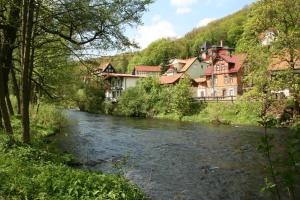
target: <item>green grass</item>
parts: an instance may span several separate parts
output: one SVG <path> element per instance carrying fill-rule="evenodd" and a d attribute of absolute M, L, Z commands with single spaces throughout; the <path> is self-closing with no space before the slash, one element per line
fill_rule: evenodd
<path fill-rule="evenodd" d="M 258 125 L 257 121 L 259 121 L 259 116 L 258 118 L 260 108 L 260 104 L 256 103 L 251 103 L 239 101 L 233 103 L 229 102 L 209 103 L 205 106 L 197 113 L 192 115 L 180 117 L 173 113 L 167 114 L 160 114 L 154 117 L 161 119 L 178 120 L 192 122 L 207 123 L 211 123 L 218 122 L 226 124 L 243 125 Z"/>
<path fill-rule="evenodd" d="M 105 200 L 126 199 L 130 200 L 143 199 L 147 199 L 143 193 L 135 186 L 131 184 L 125 179 L 118 175 L 110 175 L 84 170 L 71 168 L 67 164 L 73 158 L 69 155 L 60 153 L 51 143 L 48 136 L 59 130 L 62 124 L 66 122 L 65 117 L 55 107 L 48 105 L 43 105 L 40 109 L 38 113 L 34 113 L 34 109 L 31 110 L 32 124 L 32 143 L 29 145 L 24 145 L 20 142 L 21 138 L 20 131 L 20 121 L 19 117 L 13 117 L 13 125 L 15 132 L 15 144 L 11 145 L 7 136 L 0 132 L 0 199 L 51 199 L 55 200 L 60 199 L 64 200 L 73 199 L 101 199 Z"/>

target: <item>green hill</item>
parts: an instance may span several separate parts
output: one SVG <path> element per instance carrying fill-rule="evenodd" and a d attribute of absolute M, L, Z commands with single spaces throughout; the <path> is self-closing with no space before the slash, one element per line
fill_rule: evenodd
<path fill-rule="evenodd" d="M 212 44 L 219 44 L 220 41 L 223 40 L 226 46 L 235 47 L 241 36 L 243 32 L 243 26 L 247 19 L 247 16 L 249 12 L 249 7 L 245 7 L 245 8 L 235 13 L 218 20 L 216 20 L 208 24 L 207 26 L 194 29 L 183 37 L 178 39 L 166 38 L 160 39 L 151 43 L 148 47 L 143 50 L 132 53 L 120 54 L 115 56 L 99 58 L 98 61 L 102 63 L 106 62 L 110 62 L 121 72 L 131 72 L 134 66 L 139 65 L 166 65 L 170 59 L 177 57 L 178 58 L 186 58 L 198 55 L 198 51 L 200 46 L 206 41 L 210 42 Z"/>

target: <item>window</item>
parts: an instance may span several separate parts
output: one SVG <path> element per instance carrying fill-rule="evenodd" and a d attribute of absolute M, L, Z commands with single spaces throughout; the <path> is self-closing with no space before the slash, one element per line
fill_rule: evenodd
<path fill-rule="evenodd" d="M 221 71 L 225 71 L 225 65 L 223 64 L 221 64 Z"/>
<path fill-rule="evenodd" d="M 229 83 L 233 83 L 233 75 L 230 74 L 229 77 Z"/>
<path fill-rule="evenodd" d="M 228 84 L 229 80 L 228 76 L 226 76 L 228 75 L 224 76 L 224 84 Z"/>
<path fill-rule="evenodd" d="M 214 85 L 218 84 L 217 83 L 217 77 L 214 77 L 213 80 Z"/>
<path fill-rule="evenodd" d="M 229 92 L 229 96 L 234 96 L 234 89 L 230 89 Z"/>

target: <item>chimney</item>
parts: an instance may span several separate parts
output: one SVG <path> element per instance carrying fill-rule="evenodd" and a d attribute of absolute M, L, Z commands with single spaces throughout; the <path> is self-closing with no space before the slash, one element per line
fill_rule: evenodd
<path fill-rule="evenodd" d="M 221 40 L 220 43 L 220 47 L 223 47 L 223 40 Z"/>

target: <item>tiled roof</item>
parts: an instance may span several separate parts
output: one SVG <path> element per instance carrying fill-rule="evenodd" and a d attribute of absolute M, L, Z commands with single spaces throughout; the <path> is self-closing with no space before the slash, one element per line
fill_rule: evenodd
<path fill-rule="evenodd" d="M 197 57 L 192 57 L 194 58 L 187 59 L 185 60 L 185 64 L 181 70 L 178 72 L 186 72 L 189 68 L 197 59 Z"/>
<path fill-rule="evenodd" d="M 286 55 L 281 58 L 278 56 L 273 56 L 272 61 L 268 68 L 271 71 L 276 71 L 287 70 L 290 66 L 287 60 L 289 60 L 291 59 L 287 52 Z M 299 70 L 300 68 L 300 60 L 297 56 L 294 60 L 295 64 L 294 69 Z M 296 51 L 297 55 L 299 51 L 297 49 Z"/>
<path fill-rule="evenodd" d="M 193 79 L 195 80 L 195 82 L 199 83 L 206 82 L 206 78 L 204 78 L 200 77 L 200 78 Z"/>
<path fill-rule="evenodd" d="M 228 73 L 234 73 L 238 72 L 241 68 L 246 59 L 246 54 L 239 54 L 231 56 L 221 54 L 219 57 L 226 61 L 228 63 L 233 63 L 235 64 L 233 68 L 230 69 Z M 212 67 L 210 64 L 207 69 L 205 71 L 205 75 L 211 75 L 212 73 Z"/>
<path fill-rule="evenodd" d="M 161 67 L 159 66 L 135 66 L 134 70 L 135 69 L 137 71 L 152 72 L 161 72 Z"/>
<path fill-rule="evenodd" d="M 146 76 L 138 75 L 125 74 L 113 73 L 105 73 L 102 75 L 106 77 L 104 78 L 113 77 L 124 77 L 139 78 L 146 78 Z"/>
<path fill-rule="evenodd" d="M 180 74 L 176 74 L 172 76 L 161 76 L 160 79 L 160 84 L 172 84 L 178 81 L 183 75 L 182 73 L 178 73 Z"/>
<path fill-rule="evenodd" d="M 103 63 L 99 65 L 95 70 L 97 72 L 101 72 L 105 70 L 110 64 L 111 63 Z"/>

